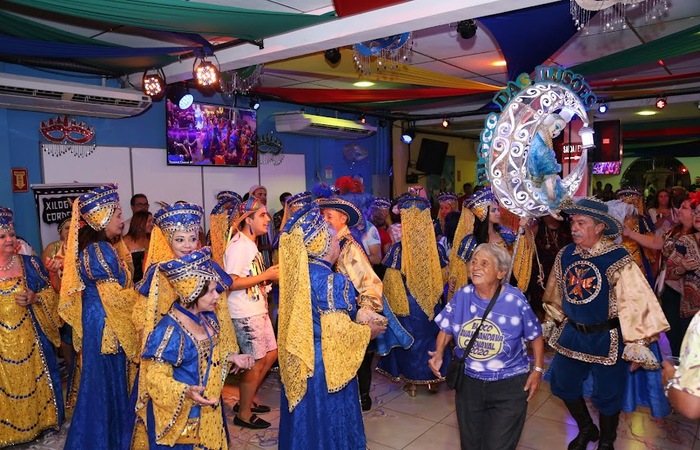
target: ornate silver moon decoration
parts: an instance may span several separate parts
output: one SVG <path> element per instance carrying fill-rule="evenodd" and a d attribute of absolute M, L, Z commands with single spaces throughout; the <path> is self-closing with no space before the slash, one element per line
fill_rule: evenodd
<path fill-rule="evenodd" d="M 538 130 L 543 128 L 543 122 L 548 116 L 566 110 L 568 115 L 576 114 L 588 127 L 586 110 L 594 104 L 596 99 L 581 77 L 576 78 L 577 83 L 561 83 L 562 74 L 558 80 L 536 80 L 535 84 L 530 84 L 528 75 L 523 74 L 501 93 L 502 110 L 500 114 L 492 113 L 486 118 L 484 128 L 481 135 L 481 147 L 479 152 L 485 166 L 487 177 L 493 192 L 502 206 L 518 216 L 537 217 L 555 213 L 562 199 L 561 194 L 571 196 L 575 193 L 583 179 L 587 166 L 587 154 L 585 148 L 573 170 L 563 179 L 556 178 L 560 187 L 560 196 L 556 198 L 548 197 L 545 188 L 533 178 L 528 169 L 528 160 L 531 153 L 531 144 Z M 558 68 L 560 73 L 569 73 L 568 82 L 571 78 L 571 72 Z M 548 73 L 538 66 L 537 75 Z M 504 103 L 503 96 L 509 100 Z M 498 99 L 499 93 L 494 99 Z"/>

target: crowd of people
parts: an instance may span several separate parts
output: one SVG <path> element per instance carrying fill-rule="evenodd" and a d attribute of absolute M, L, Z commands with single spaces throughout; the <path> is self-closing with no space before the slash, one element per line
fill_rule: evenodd
<path fill-rule="evenodd" d="M 132 216 L 125 227 L 116 185 L 103 185 L 75 199 L 71 217 L 58 226 L 60 239 L 47 245 L 40 257 L 20 253 L 12 210 L 0 207 L 0 448 L 31 441 L 46 431 L 60 429 L 68 411 L 73 411 L 65 449 L 229 448 L 221 394 L 230 372 L 239 373 L 240 398 L 233 408 L 233 425 L 258 430 L 272 426 L 263 416 L 272 409 L 257 397 L 264 379 L 276 363 L 282 380 L 279 449 L 366 449 L 362 412 L 372 409 L 371 382 L 374 371 L 402 384 L 412 398 L 420 387 L 434 393 L 447 376 L 454 381 L 456 409 L 462 449 L 515 449 L 524 425 L 528 403 L 545 378 L 568 409 L 580 431 L 567 448 L 581 450 L 597 440 L 599 449 L 614 449 L 620 412 L 646 405 L 657 418 L 669 414 L 671 406 L 688 417 L 700 418 L 700 393 L 697 342 L 700 337 L 700 193 L 677 199 L 664 190 L 656 192 L 653 208 L 646 210 L 642 192 L 621 188 L 612 200 L 590 197 L 563 201 L 560 215 L 531 220 L 507 218 L 489 187 L 466 185 L 464 195 L 440 192 L 435 218 L 424 190 L 417 186 L 391 200 L 365 194 L 358 180 L 339 179 L 335 187 L 321 185 L 309 192 L 280 194 L 283 209 L 276 213 L 267 208 L 267 188 L 255 184 L 244 196 L 230 190 L 218 193 L 206 235 L 202 228 L 203 208 L 188 202 L 165 203 L 152 215 L 146 195 L 137 193 L 131 200 Z M 665 333 L 675 364 L 664 360 L 658 340 Z M 599 413 L 599 424 L 594 423 L 584 397 L 589 397 Z M 546 343 L 555 351 L 550 367 L 545 367 Z"/>

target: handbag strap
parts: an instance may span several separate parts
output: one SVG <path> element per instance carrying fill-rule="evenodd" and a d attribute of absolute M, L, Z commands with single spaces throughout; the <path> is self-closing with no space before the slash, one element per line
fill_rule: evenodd
<path fill-rule="evenodd" d="M 491 311 L 499 295 L 501 290 L 501 285 L 496 290 L 482 317 L 478 327 L 477 327 L 469 341 L 461 359 L 464 360 L 463 361 L 467 359 L 475 342 L 477 336 L 485 319 Z"/>

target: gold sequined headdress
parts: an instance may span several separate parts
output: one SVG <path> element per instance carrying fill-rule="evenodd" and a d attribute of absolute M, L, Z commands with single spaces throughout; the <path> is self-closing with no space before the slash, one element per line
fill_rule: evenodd
<path fill-rule="evenodd" d="M 482 221 L 487 220 L 489 207 L 497 204 L 497 200 L 490 187 L 485 187 L 475 193 L 464 202 L 464 207 L 468 208 L 474 215 Z"/>
<path fill-rule="evenodd" d="M 201 221 L 203 213 L 203 209 L 198 205 L 191 203 L 182 202 L 171 205 L 165 205 L 159 211 L 154 214 L 154 223 L 156 226 L 152 229 L 146 263 L 146 267 L 151 264 L 158 263 L 174 258 L 174 254 L 171 246 L 174 233 L 179 232 L 198 232 L 201 227 Z"/>
<path fill-rule="evenodd" d="M 216 195 L 217 203 L 210 213 L 210 226 L 209 231 L 212 250 L 212 257 L 218 264 L 223 265 L 223 256 L 229 241 L 234 230 L 231 229 L 231 225 L 237 220 L 239 213 L 239 207 L 242 202 L 240 195 L 233 191 L 221 191 Z"/>
<path fill-rule="evenodd" d="M 4 207 L 0 206 L 0 232 L 6 233 L 10 233 L 14 231 L 14 226 L 13 213 L 11 209 Z"/>
<path fill-rule="evenodd" d="M 616 198 L 624 202 L 632 205 L 636 207 L 639 214 L 644 214 L 644 198 L 642 193 L 638 190 L 634 188 L 629 187 L 627 188 L 622 188 L 616 192 Z"/>
<path fill-rule="evenodd" d="M 177 294 L 180 298 L 181 303 L 186 304 L 194 302 L 202 291 L 210 281 L 216 281 L 219 287 L 222 292 L 228 289 L 229 280 L 222 281 L 221 277 L 217 272 L 214 267 L 211 260 L 211 250 L 208 246 L 186 255 L 181 258 L 168 261 L 159 264 L 159 269 L 166 277 Z"/>
<path fill-rule="evenodd" d="M 107 226 L 115 210 L 120 207 L 119 198 L 116 184 L 107 184 L 80 196 L 78 200 L 80 210 L 80 214 L 84 221 L 92 228 L 97 231 L 102 230 Z"/>

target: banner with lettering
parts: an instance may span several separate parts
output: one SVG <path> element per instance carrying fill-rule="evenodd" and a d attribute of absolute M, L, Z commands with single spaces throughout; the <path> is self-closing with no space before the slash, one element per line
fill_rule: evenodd
<path fill-rule="evenodd" d="M 58 225 L 71 215 L 72 203 L 74 199 L 87 192 L 99 186 L 99 184 L 89 184 L 72 183 L 68 184 L 35 184 L 31 185 L 34 195 L 35 202 L 39 219 L 41 243 L 42 249 L 36 249 L 38 254 L 45 247 L 50 243 L 59 239 L 58 230 Z"/>

